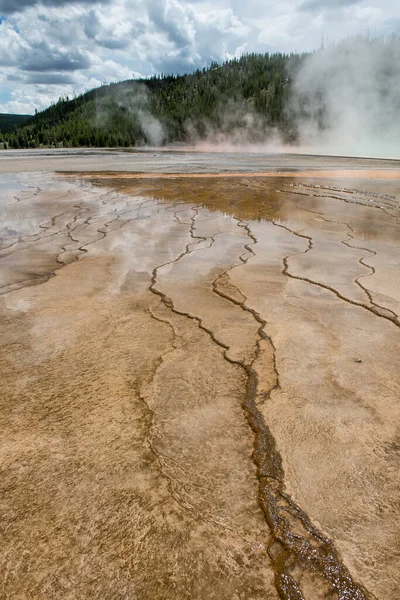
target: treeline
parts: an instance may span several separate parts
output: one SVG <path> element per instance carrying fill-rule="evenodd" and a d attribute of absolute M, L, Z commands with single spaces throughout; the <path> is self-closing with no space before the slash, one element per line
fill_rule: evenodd
<path fill-rule="evenodd" d="M 137 146 L 147 144 L 157 145 L 178 142 L 188 143 L 214 135 L 229 135 L 247 131 L 253 137 L 264 137 L 267 131 L 275 127 L 289 137 L 293 135 L 290 120 L 285 109 L 290 93 L 292 77 L 306 55 L 264 54 L 250 54 L 238 59 L 233 59 L 221 65 L 214 63 L 208 68 L 184 75 L 162 75 L 143 80 L 132 80 L 103 86 L 76 97 L 63 97 L 47 109 L 36 114 L 24 125 L 16 128 L 13 132 L 2 134 L 0 141 L 4 141 L 10 148 L 24 148 L 46 146 L 76 147 L 81 146 Z"/>

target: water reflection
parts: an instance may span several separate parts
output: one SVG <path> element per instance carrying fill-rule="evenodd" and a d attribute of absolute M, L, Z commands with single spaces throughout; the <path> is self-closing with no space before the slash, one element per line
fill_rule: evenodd
<path fill-rule="evenodd" d="M 162 202 L 187 202 L 206 208 L 212 212 L 217 211 L 239 219 L 257 221 L 278 220 L 283 223 L 301 228 L 310 224 L 319 214 L 330 220 L 345 221 L 351 219 L 359 235 L 364 239 L 376 239 L 383 235 L 382 227 L 386 228 L 384 234 L 394 241 L 397 237 L 396 220 L 400 215 L 400 185 L 395 181 L 390 182 L 378 180 L 319 179 L 308 177 L 303 172 L 301 183 L 291 177 L 266 177 L 242 176 L 238 177 L 174 176 L 149 178 L 112 176 L 94 178 L 93 182 L 95 186 L 108 185 L 129 194 L 150 194 Z M 355 188 L 349 187 L 356 184 Z"/>

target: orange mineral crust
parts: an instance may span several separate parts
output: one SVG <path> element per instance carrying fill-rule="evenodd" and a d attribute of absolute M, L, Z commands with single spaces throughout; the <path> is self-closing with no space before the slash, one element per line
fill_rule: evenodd
<path fill-rule="evenodd" d="M 399 443 L 398 432 L 400 381 L 400 183 L 397 169 L 347 167 L 264 173 L 126 173 L 118 170 L 109 154 L 103 168 L 84 173 L 34 173 L 40 158 L 30 155 L 20 163 L 31 172 L 17 173 L 12 159 L 0 181 L 1 222 L 0 227 L 0 458 L 3 476 L 0 598 L 58 599 L 221 600 L 397 600 L 399 588 Z"/>

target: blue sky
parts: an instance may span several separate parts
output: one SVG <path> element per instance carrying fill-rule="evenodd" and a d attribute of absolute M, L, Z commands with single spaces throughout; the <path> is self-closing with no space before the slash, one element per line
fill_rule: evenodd
<path fill-rule="evenodd" d="M 33 113 L 35 108 L 43 109 L 61 95 L 79 93 L 104 83 L 164 72 L 184 72 L 248 52 L 307 51 L 320 47 L 321 39 L 331 42 L 356 33 L 383 35 L 400 32 L 400 2 L 392 0 L 279 0 L 221 0 L 188 2 L 181 0 L 105 0 L 101 2 L 61 0 L 0 0 L 0 112 Z"/>

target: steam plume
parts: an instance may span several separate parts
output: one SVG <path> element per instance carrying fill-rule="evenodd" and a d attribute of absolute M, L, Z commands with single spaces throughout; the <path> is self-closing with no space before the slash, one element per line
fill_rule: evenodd
<path fill-rule="evenodd" d="M 306 59 L 294 79 L 291 100 L 288 109 L 296 131 L 299 149 L 330 154 L 391 157 L 400 158 L 400 41 L 396 36 L 386 40 L 358 37 L 342 41 L 336 46 L 315 53 Z"/>

